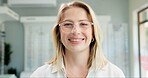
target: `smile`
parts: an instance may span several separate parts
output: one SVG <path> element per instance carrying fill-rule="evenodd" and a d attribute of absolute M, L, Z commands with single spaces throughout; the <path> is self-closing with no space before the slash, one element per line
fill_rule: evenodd
<path fill-rule="evenodd" d="M 68 39 L 69 41 L 78 42 L 84 40 L 84 38 L 77 38 L 73 39 Z"/>
<path fill-rule="evenodd" d="M 86 39 L 82 38 L 69 38 L 71 39 L 67 39 L 73 44 L 79 44 L 84 40 Z"/>

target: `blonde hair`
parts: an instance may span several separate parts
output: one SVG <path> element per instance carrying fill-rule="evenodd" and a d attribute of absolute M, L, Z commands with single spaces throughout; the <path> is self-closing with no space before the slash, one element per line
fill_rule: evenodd
<path fill-rule="evenodd" d="M 93 23 L 93 36 L 94 40 L 91 42 L 90 47 L 90 53 L 87 65 L 89 66 L 87 67 L 91 67 L 92 65 L 96 68 L 102 69 L 100 68 L 102 68 L 106 65 L 107 61 L 107 60 L 104 55 L 101 47 L 102 43 L 102 32 L 97 20 L 94 12 L 91 8 L 90 6 L 83 2 L 79 1 L 73 1 L 69 3 L 62 4 L 59 10 L 58 17 L 56 23 L 56 24 L 53 28 L 53 40 L 56 52 L 55 56 L 54 56 L 53 60 L 52 60 L 48 63 L 51 64 L 51 63 L 56 65 L 57 69 L 60 69 L 61 68 L 62 60 L 62 55 L 63 57 L 65 47 L 64 46 L 61 42 L 60 39 L 60 34 L 59 27 L 58 25 L 62 18 L 62 16 L 65 10 L 66 10 L 71 7 L 78 7 L 83 8 L 87 12 L 89 17 Z"/>

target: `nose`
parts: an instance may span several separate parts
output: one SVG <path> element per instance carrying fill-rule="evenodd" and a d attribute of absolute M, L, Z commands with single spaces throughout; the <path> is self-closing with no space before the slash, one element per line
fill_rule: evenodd
<path fill-rule="evenodd" d="M 71 33 L 75 35 L 80 34 L 81 31 L 79 26 L 78 25 L 76 26 L 77 25 L 73 26 L 73 30 L 72 28 Z"/>

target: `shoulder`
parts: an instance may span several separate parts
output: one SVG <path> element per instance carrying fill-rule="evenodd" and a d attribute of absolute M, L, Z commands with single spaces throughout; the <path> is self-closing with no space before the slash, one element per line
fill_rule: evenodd
<path fill-rule="evenodd" d="M 42 66 L 37 68 L 31 75 L 30 77 L 32 77 L 30 78 L 39 77 L 40 78 L 41 77 L 45 77 L 46 73 L 50 73 L 52 69 L 52 64 L 46 64 Z"/>
<path fill-rule="evenodd" d="M 111 76 L 118 77 L 125 77 L 123 71 L 118 67 L 114 64 L 110 62 L 108 62 L 107 67 L 109 71 Z"/>
<path fill-rule="evenodd" d="M 94 72 L 92 73 L 96 73 L 96 77 L 100 77 L 113 78 L 125 78 L 124 74 L 120 68 L 110 62 L 108 62 L 104 67 L 98 70 L 96 71 L 98 72 Z"/>

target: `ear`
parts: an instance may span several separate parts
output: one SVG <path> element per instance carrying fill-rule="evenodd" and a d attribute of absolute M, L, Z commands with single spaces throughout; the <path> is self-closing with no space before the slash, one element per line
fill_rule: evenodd
<path fill-rule="evenodd" d="M 94 42 L 94 36 L 91 41 L 92 42 Z"/>

